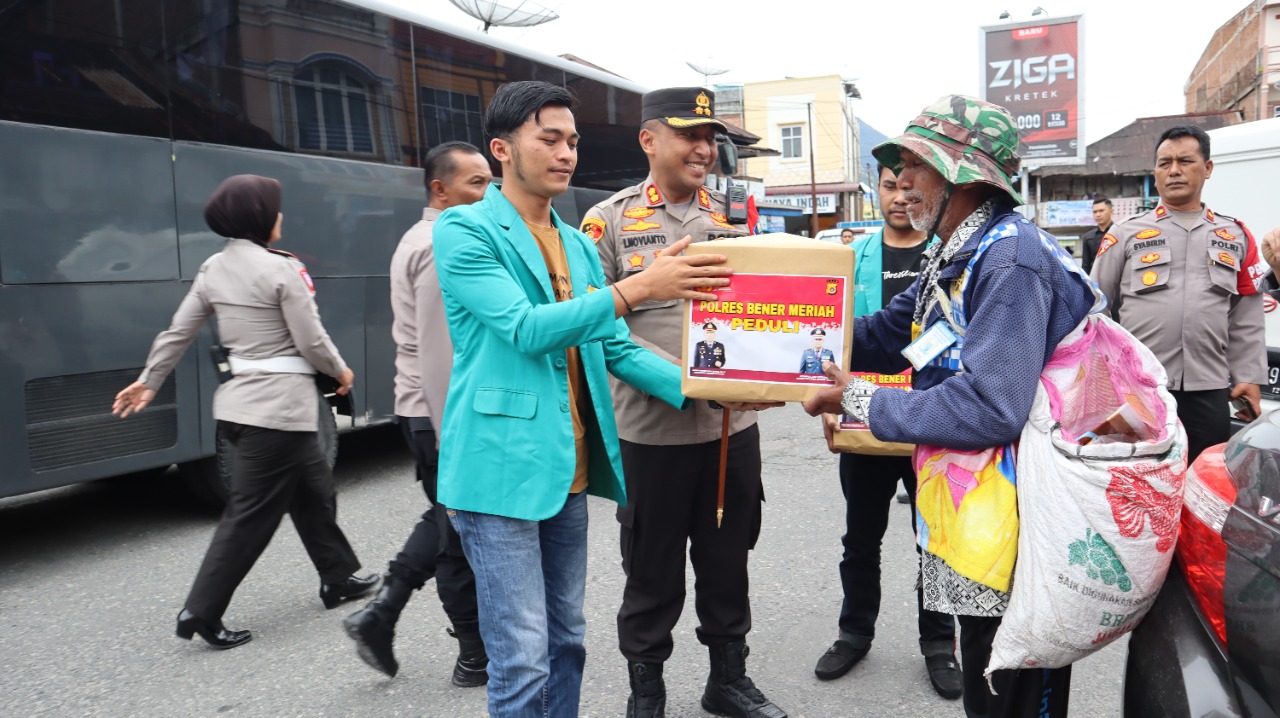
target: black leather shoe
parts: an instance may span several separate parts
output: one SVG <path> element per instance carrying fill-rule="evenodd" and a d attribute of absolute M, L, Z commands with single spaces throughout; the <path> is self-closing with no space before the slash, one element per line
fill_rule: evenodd
<path fill-rule="evenodd" d="M 177 617 L 176 636 L 190 641 L 194 635 L 198 634 L 212 647 L 218 649 L 228 649 L 236 647 L 248 642 L 253 638 L 249 630 L 237 631 L 231 631 L 225 628 L 220 621 L 207 621 L 194 615 L 184 608 Z"/>
<path fill-rule="evenodd" d="M 381 575 L 373 574 L 362 579 L 352 575 L 340 583 L 322 584 L 319 594 L 326 609 L 332 609 L 347 601 L 367 595 L 377 589 L 381 581 Z"/>
<path fill-rule="evenodd" d="M 459 641 L 459 654 L 455 662 L 451 680 L 455 686 L 466 688 L 478 687 L 487 684 L 489 677 L 487 670 L 489 661 L 482 638 L 478 632 L 470 633 L 457 633 L 450 629 L 445 629 L 449 634 Z"/>
<path fill-rule="evenodd" d="M 942 697 L 949 700 L 955 700 L 963 696 L 963 673 L 954 655 L 934 655 L 925 658 L 926 665 L 930 681 L 936 692 Z"/>
<path fill-rule="evenodd" d="M 820 658 L 815 667 L 815 675 L 822 680 L 832 680 L 843 676 L 870 651 L 870 641 L 860 647 L 848 641 L 841 639 L 835 642 Z"/>

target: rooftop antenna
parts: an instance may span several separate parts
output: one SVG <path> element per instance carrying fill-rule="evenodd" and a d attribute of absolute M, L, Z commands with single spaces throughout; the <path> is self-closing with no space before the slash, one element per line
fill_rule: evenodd
<path fill-rule="evenodd" d="M 717 76 L 728 72 L 727 68 L 723 69 L 717 68 L 711 63 L 711 59 L 709 56 L 705 63 L 701 64 L 690 61 L 686 61 L 686 65 L 696 72 L 703 75 L 704 79 L 703 87 L 708 87 L 708 80 L 709 76 Z"/>
<path fill-rule="evenodd" d="M 453 5 L 475 19 L 484 23 L 483 32 L 487 33 L 491 26 L 508 27 L 533 27 L 559 18 L 555 12 L 531 0 L 509 0 L 505 2 L 498 0 L 449 0 Z"/>

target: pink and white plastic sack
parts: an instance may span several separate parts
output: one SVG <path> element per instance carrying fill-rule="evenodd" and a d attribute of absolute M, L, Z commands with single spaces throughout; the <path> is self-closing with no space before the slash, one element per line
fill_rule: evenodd
<path fill-rule="evenodd" d="M 1150 351 L 1121 326 L 1102 314 L 1091 314 L 1059 344 L 1045 368 L 1017 454 L 1017 499 L 1021 525 L 1009 607 L 997 632 L 987 670 L 1062 667 L 1091 654 L 1134 628 L 1148 611 L 1167 575 L 1177 536 L 1186 467 L 1186 436 L 1177 416 L 1164 368 Z M 1123 406 L 1136 437 L 1088 435 Z M 1093 438 L 1082 446 L 1081 437 Z"/>

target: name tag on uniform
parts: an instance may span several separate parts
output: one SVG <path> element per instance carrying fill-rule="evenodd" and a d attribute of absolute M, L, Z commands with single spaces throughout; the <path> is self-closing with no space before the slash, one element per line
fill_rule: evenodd
<path fill-rule="evenodd" d="M 901 352 L 911 363 L 917 372 L 957 342 L 958 337 L 945 321 L 938 321 L 927 330 Z"/>

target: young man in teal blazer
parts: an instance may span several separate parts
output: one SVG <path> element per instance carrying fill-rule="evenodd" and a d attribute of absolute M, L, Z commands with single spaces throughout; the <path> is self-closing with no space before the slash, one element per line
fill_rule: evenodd
<path fill-rule="evenodd" d="M 730 272 L 720 255 L 679 256 L 689 239 L 677 244 L 643 273 L 607 287 L 592 241 L 552 212 L 550 199 L 566 191 L 575 166 L 578 139 L 569 92 L 560 86 L 530 81 L 501 86 L 486 109 L 485 128 L 493 157 L 502 165 L 503 188 L 491 187 L 481 202 L 444 211 L 434 230 L 436 262 L 455 354 L 442 428 L 438 494 L 460 536 L 476 577 L 481 633 L 489 654 L 488 708 L 492 718 L 577 715 L 584 656 L 587 493 L 622 502 L 626 500 L 608 373 L 675 407 L 684 407 L 679 368 L 633 343 L 622 316 L 644 300 L 715 299 L 706 289 L 727 285 Z"/>

